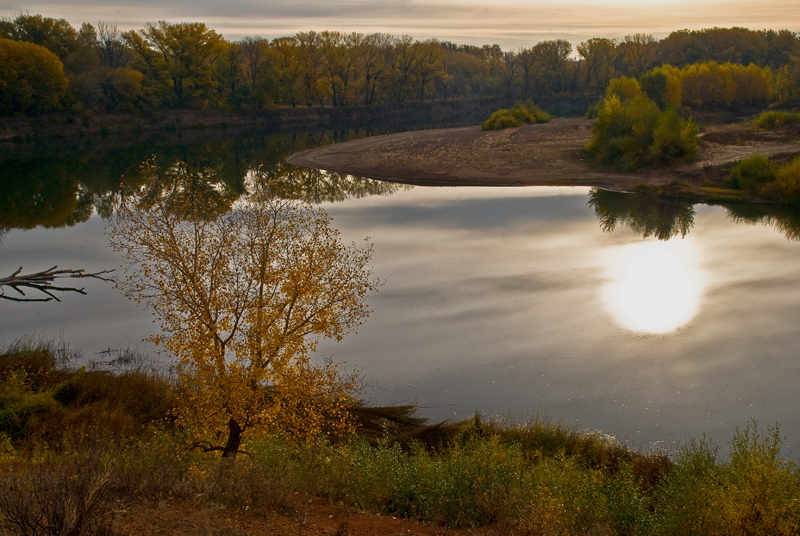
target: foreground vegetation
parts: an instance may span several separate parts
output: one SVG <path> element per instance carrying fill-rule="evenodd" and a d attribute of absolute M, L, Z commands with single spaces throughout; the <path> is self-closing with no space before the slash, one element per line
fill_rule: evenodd
<path fill-rule="evenodd" d="M 781 437 L 778 428 L 762 430 L 752 423 L 732 437 L 729 456 L 721 457 L 716 447 L 705 441 L 691 441 L 670 456 L 632 451 L 599 434 L 585 434 L 558 423 L 535 419 L 519 424 L 476 417 L 463 422 L 426 425 L 412 415 L 413 408 L 350 408 L 361 425 L 356 434 L 329 441 L 300 440 L 278 429 L 243 446 L 249 456 L 232 460 L 186 448 L 189 439 L 177 424 L 165 416 L 176 401 L 171 378 L 147 367 L 131 352 L 120 352 L 104 365 L 71 370 L 67 360 L 76 354 L 47 342 L 24 339 L 0 350 L 0 455 L 4 468 L 0 490 L 0 521 L 9 534 L 112 534 L 125 520 L 124 511 L 162 501 L 212 505 L 233 515 L 238 512 L 267 517 L 295 512 L 300 523 L 312 497 L 349 507 L 458 527 L 490 526 L 508 534 L 797 534 L 800 529 L 800 471 L 781 456 Z"/>

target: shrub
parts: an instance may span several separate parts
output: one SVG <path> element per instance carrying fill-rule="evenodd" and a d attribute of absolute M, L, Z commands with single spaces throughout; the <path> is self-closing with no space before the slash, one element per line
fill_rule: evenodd
<path fill-rule="evenodd" d="M 744 190 L 754 195 L 759 193 L 763 185 L 776 180 L 776 166 L 767 158 L 760 155 L 756 155 L 740 161 L 731 169 L 728 179 L 728 185 L 732 188 Z"/>
<path fill-rule="evenodd" d="M 793 158 L 793 160 L 779 168 L 776 175 L 776 180 L 782 191 L 782 198 L 787 201 L 795 201 L 800 200 L 800 157 Z"/>
<path fill-rule="evenodd" d="M 16 370 L 9 373 L 0 383 L 0 432 L 14 438 L 20 438 L 30 433 L 28 424 L 35 416 L 48 413 L 56 408 L 58 404 L 46 393 L 33 391 L 26 374 L 23 370 Z"/>
<path fill-rule="evenodd" d="M 700 534 L 795 535 L 800 517 L 800 507 L 797 500 L 800 486 L 795 465 L 782 459 L 780 453 L 782 442 L 778 427 L 769 429 L 760 434 L 754 421 L 743 431 L 737 431 L 730 443 L 731 449 L 729 461 L 723 463 L 718 460 L 716 448 L 703 441 L 693 441 L 678 453 L 675 468 L 658 491 L 652 516 L 650 534 L 676 536 Z"/>
<path fill-rule="evenodd" d="M 525 103 L 517 101 L 511 109 L 500 109 L 493 113 L 482 125 L 482 129 L 486 131 L 518 127 L 524 124 L 531 124 L 549 122 L 552 118 L 552 116 L 538 107 L 529 100 Z"/>
<path fill-rule="evenodd" d="M 653 135 L 653 142 L 649 149 L 650 155 L 657 162 L 671 162 L 677 160 L 684 160 L 693 156 L 697 149 L 699 129 L 692 117 L 683 120 L 674 108 L 668 108 L 659 115 L 657 125 Z"/>
<path fill-rule="evenodd" d="M 672 108 L 663 111 L 642 92 L 636 80 L 623 77 L 611 81 L 593 128 L 593 138 L 584 149 L 602 164 L 613 166 L 623 171 L 630 171 L 647 162 L 657 163 L 691 159 L 696 153 L 698 129 L 692 118 L 684 119 Z"/>
<path fill-rule="evenodd" d="M 0 478 L 0 527 L 10 532 L 26 536 L 59 536 L 66 535 L 81 536 L 85 535 L 100 536 L 112 534 L 113 504 L 106 493 L 112 470 L 97 459 L 66 460 L 56 465 L 40 465 L 25 471 L 11 472 Z"/>
<path fill-rule="evenodd" d="M 640 95 L 623 103 L 616 94 L 608 94 L 598 117 L 593 126 L 593 138 L 586 147 L 587 151 L 595 156 L 599 162 L 616 167 L 627 172 L 638 167 L 652 142 L 652 137 L 658 118 L 659 111 L 657 105 L 648 99 Z"/>
<path fill-rule="evenodd" d="M 773 129 L 785 126 L 796 124 L 800 122 L 800 113 L 796 112 L 778 111 L 767 111 L 762 113 L 756 121 L 757 125 L 761 128 L 768 129 Z"/>
<path fill-rule="evenodd" d="M 507 109 L 499 109 L 492 114 L 482 125 L 482 130 L 486 131 L 495 130 L 501 130 L 507 128 L 513 128 L 521 126 L 524 122 L 522 120 L 515 116 Z"/>

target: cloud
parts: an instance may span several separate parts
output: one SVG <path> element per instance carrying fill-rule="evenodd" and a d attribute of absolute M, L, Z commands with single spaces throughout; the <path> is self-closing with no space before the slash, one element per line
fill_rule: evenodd
<path fill-rule="evenodd" d="M 10 14 L 25 11 L 68 20 L 74 25 L 101 20 L 117 23 L 121 28 L 136 28 L 155 20 L 204 22 L 231 40 L 252 34 L 273 38 L 311 29 L 406 34 L 419 39 L 433 38 L 477 45 L 497 43 L 507 49 L 532 45 L 544 39 L 567 39 L 575 45 L 591 37 L 621 37 L 629 33 L 643 32 L 662 37 L 676 29 L 727 26 L 800 30 L 800 11 L 796 10 L 795 1 L 777 0 L 756 3 L 739 0 L 713 1 L 700 4 L 683 0 L 668 5 L 638 0 L 566 0 L 561 2 L 538 0 L 506 0 L 502 3 L 474 0 L 394 0 L 390 1 L 362 0 L 339 1 L 305 0 L 300 2 L 245 0 L 176 0 L 161 2 L 153 0 L 58 0 L 0 0 L 0 13 Z"/>

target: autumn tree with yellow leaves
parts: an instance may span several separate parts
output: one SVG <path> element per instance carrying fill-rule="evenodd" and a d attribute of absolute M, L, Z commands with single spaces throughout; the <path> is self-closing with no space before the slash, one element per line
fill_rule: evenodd
<path fill-rule="evenodd" d="M 131 263 L 118 285 L 131 298 L 148 303 L 161 323 L 161 333 L 151 338 L 176 357 L 182 394 L 182 405 L 174 411 L 180 423 L 195 435 L 195 445 L 209 451 L 221 451 L 224 457 L 236 457 L 244 438 L 276 428 L 302 440 L 353 428 L 346 408 L 358 386 L 358 379 L 328 358 L 322 365 L 311 363 L 310 356 L 321 338 L 340 339 L 365 321 L 369 313 L 365 297 L 379 285 L 370 268 L 371 247 L 344 246 L 327 213 L 304 204 L 267 197 L 235 202 L 230 212 L 205 220 L 194 211 L 169 209 L 170 203 L 141 205 L 133 195 L 122 200 L 108 231 L 112 248 L 125 254 Z"/>

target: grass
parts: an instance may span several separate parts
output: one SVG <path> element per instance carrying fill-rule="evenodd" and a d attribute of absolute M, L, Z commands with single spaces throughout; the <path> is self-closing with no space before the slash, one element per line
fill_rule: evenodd
<path fill-rule="evenodd" d="M 491 527 L 504 534 L 688 535 L 693 534 L 796 534 L 800 525 L 800 471 L 780 455 L 782 438 L 778 427 L 762 430 L 753 421 L 731 438 L 729 455 L 722 459 L 716 446 L 702 440 L 692 441 L 673 454 L 636 452 L 601 434 L 586 433 L 556 421 L 536 418 L 520 423 L 477 415 L 464 421 L 429 424 L 415 415 L 413 407 L 375 408 L 359 406 L 351 410 L 362 425 L 357 434 L 337 441 L 296 443 L 275 433 L 246 445 L 249 455 L 233 461 L 186 448 L 182 431 L 163 419 L 171 402 L 168 379 L 151 371 L 95 372 L 59 366 L 55 345 L 29 342 L 0 350 L 3 386 L 0 412 L 17 415 L 0 440 L 0 526 L 9 534 L 112 534 L 121 511 L 180 500 L 212 509 L 264 516 L 282 515 L 304 520 L 312 499 L 453 527 Z M 19 402 L 48 399 L 46 411 L 25 413 L 12 409 Z M 62 424 L 61 440 L 52 434 L 53 418 Z"/>

